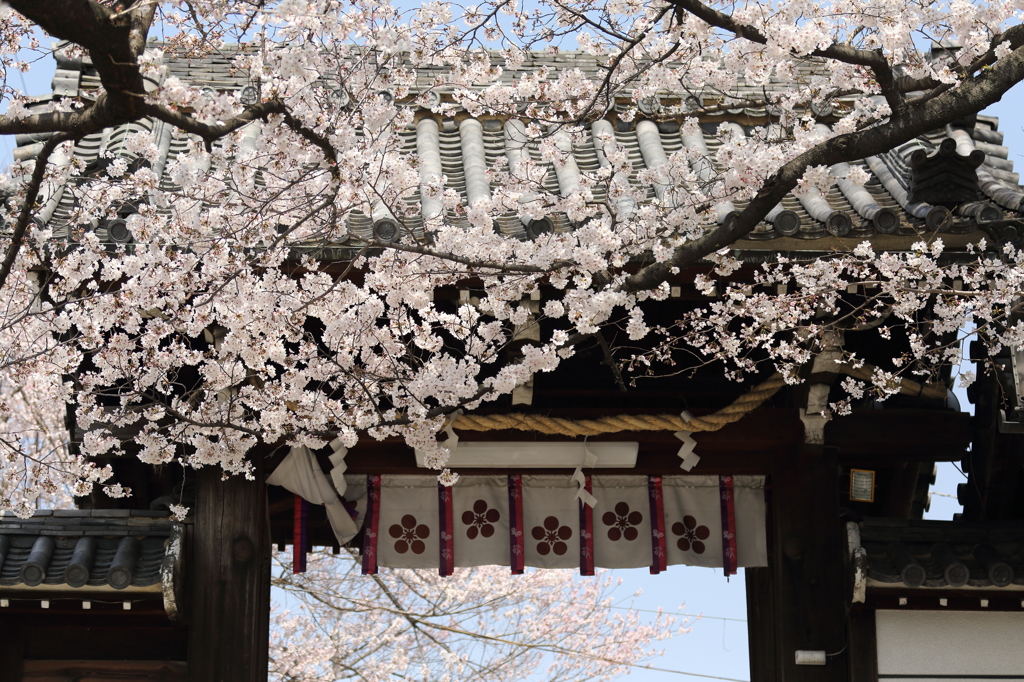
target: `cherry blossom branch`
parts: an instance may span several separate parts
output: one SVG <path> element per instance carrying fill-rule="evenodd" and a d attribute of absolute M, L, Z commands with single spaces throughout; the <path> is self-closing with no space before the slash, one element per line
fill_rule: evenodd
<path fill-rule="evenodd" d="M 109 113 L 109 103 L 106 94 L 101 94 L 95 103 L 82 110 L 67 112 L 49 112 L 17 117 L 6 115 L 0 116 L 0 134 L 7 135 L 58 132 L 59 133 L 73 133 L 86 129 L 101 129 L 116 119 Z"/>
<path fill-rule="evenodd" d="M 639 45 L 645 40 L 651 29 L 657 25 L 670 10 L 670 6 L 665 6 L 653 19 L 650 26 L 639 35 L 633 38 L 627 37 L 622 38 L 626 46 L 618 52 L 607 67 L 603 67 L 607 72 L 595 94 L 587 108 L 591 108 L 599 101 L 601 91 L 608 92 L 609 101 L 612 97 L 611 88 L 611 81 L 622 61 Z M 666 54 L 658 60 L 651 60 L 651 64 L 647 66 L 645 70 L 649 69 L 655 63 L 667 60 L 680 47 L 677 40 Z"/>
<path fill-rule="evenodd" d="M 306 140 L 320 149 L 329 163 L 331 173 L 335 180 L 340 180 L 340 171 L 338 167 L 337 154 L 330 142 L 327 138 L 317 133 L 296 119 L 286 107 L 283 114 L 286 125 Z"/>
<path fill-rule="evenodd" d="M 827 47 L 815 49 L 810 55 L 836 60 L 845 63 L 867 67 L 871 69 L 883 95 L 894 113 L 901 111 L 904 107 L 903 97 L 896 87 L 894 75 L 891 66 L 881 50 L 864 50 L 840 43 L 833 43 Z M 698 0 L 669 0 L 681 11 L 688 12 L 710 25 L 728 31 L 739 38 L 763 45 L 768 44 L 768 38 L 759 30 L 751 26 L 742 24 L 731 17 L 708 6 Z"/>
<path fill-rule="evenodd" d="M 295 576 L 280 554 L 274 558 L 281 570 L 273 582 L 304 606 L 300 618 L 278 613 L 271 645 L 272 672 L 290 679 L 356 677 L 370 668 L 380 675 L 403 679 L 416 675 L 433 679 L 448 674 L 463 679 L 496 682 L 525 679 L 538 667 L 541 653 L 552 651 L 545 679 L 553 681 L 608 678 L 629 665 L 638 665 L 651 654 L 644 647 L 672 630 L 673 618 L 660 616 L 649 623 L 639 623 L 636 610 L 626 609 L 622 616 L 612 616 L 612 609 L 601 608 L 609 596 L 607 580 L 576 581 L 567 575 L 536 574 L 512 581 L 495 566 L 462 570 L 443 578 L 420 571 L 391 571 L 376 581 L 358 577 L 358 557 L 348 548 L 338 556 L 316 551 L 310 558 L 308 572 Z M 583 655 L 594 642 L 602 642 L 602 661 Z M 578 617 L 567 619 L 557 605 L 576 604 Z M 441 640 L 453 653 L 438 647 L 431 636 Z M 329 651 L 329 662 L 319 653 Z M 374 633 L 386 628 L 386 637 Z"/>
<path fill-rule="evenodd" d="M 137 57 L 142 55 L 145 49 L 149 29 L 153 22 L 157 8 L 160 4 L 159 0 L 138 0 L 131 7 L 110 17 L 110 23 L 116 23 L 125 15 L 130 16 L 128 48 Z"/>
<path fill-rule="evenodd" d="M 11 235 L 11 243 L 0 266 L 0 291 L 4 288 L 24 241 L 25 235 L 44 179 L 49 158 L 58 146 L 75 138 L 68 134 L 58 134 L 48 139 L 36 159 L 32 175 L 25 189 L 25 196 Z"/>
<path fill-rule="evenodd" d="M 599 331 L 592 336 L 598 343 L 605 358 L 602 364 L 606 364 L 612 371 L 616 384 L 620 391 L 625 392 L 628 390 L 619 367 L 618 363 L 613 356 L 612 351 L 602 332 Z"/>
<path fill-rule="evenodd" d="M 1019 47 L 976 78 L 963 82 L 959 86 L 874 127 L 834 137 L 804 152 L 781 167 L 774 175 L 767 179 L 753 199 L 733 220 L 692 241 L 677 247 L 669 260 L 647 266 L 625 280 L 622 289 L 630 293 L 655 287 L 667 280 L 673 269 L 689 265 L 712 253 L 730 245 L 750 232 L 786 194 L 792 190 L 809 167 L 832 165 L 882 153 L 917 136 L 937 128 L 952 120 L 958 120 L 981 110 L 1000 99 L 1012 86 L 1024 79 L 1024 49 Z"/>
<path fill-rule="evenodd" d="M 406 610 L 398 599 L 391 591 L 379 576 L 375 574 L 371 574 L 371 576 L 395 607 L 397 613 L 401 614 L 411 626 L 444 650 L 450 652 L 451 650 L 448 645 L 419 626 L 422 624 L 431 625 L 433 624 L 416 618 Z"/>
<path fill-rule="evenodd" d="M 1009 49 L 1014 50 L 1024 46 L 1024 25 L 1019 24 L 1011 27 L 991 41 L 993 46 L 964 70 L 964 74 L 968 77 L 973 77 L 978 71 L 988 68 L 997 61 L 996 49 L 1005 41 L 1009 43 Z M 932 78 L 915 79 L 901 78 L 899 82 L 902 89 L 907 92 L 921 90 L 929 90 L 928 92 L 907 101 L 907 106 L 917 106 L 935 98 L 954 87 L 953 83 L 941 83 Z"/>
<path fill-rule="evenodd" d="M 755 99 L 738 97 L 729 93 L 721 93 L 716 97 L 721 103 L 709 106 L 698 104 L 700 114 L 718 114 L 740 108 L 752 107 L 762 107 L 777 104 L 777 100 L 767 96 Z M 863 94 L 863 90 L 857 89 L 844 89 L 831 92 L 827 95 L 827 99 L 831 99 Z M 679 115 L 673 111 L 674 107 L 669 109 L 671 116 Z M 725 101 L 729 98 L 733 98 L 733 101 Z"/>
<path fill-rule="evenodd" d="M 524 265 L 513 265 L 497 261 L 490 261 L 473 259 L 446 252 L 440 252 L 424 247 L 384 241 L 377 239 L 367 239 L 354 235 L 350 235 L 352 240 L 363 244 L 369 247 L 386 249 L 428 256 L 482 270 L 491 270 L 497 272 L 505 272 L 529 274 L 546 274 L 559 269 L 572 266 L 570 261 L 556 261 L 548 267 Z"/>
<path fill-rule="evenodd" d="M 272 114 L 287 114 L 287 108 L 283 101 L 276 98 L 265 102 L 249 106 L 241 113 L 224 122 L 213 124 L 202 123 L 189 115 L 155 103 L 147 103 L 144 110 L 145 114 L 202 138 L 206 146 L 207 151 L 211 151 L 213 142 L 257 120 L 266 120 Z"/>
<path fill-rule="evenodd" d="M 70 2 L 63 0 L 11 0 L 9 4 L 18 12 L 37 24 L 52 36 L 78 44 L 87 50 L 110 97 L 117 100 L 125 110 L 136 110 L 132 95 L 144 96 L 145 90 L 137 59 L 144 49 L 149 28 L 155 15 L 156 4 L 145 4 L 139 12 L 119 13 L 93 0 Z"/>

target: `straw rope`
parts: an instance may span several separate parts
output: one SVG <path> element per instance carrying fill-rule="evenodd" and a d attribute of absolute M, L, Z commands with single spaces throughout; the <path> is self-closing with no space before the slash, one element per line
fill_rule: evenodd
<path fill-rule="evenodd" d="M 692 432 L 716 431 L 728 424 L 734 423 L 761 405 L 785 385 L 785 380 L 781 374 L 776 373 L 728 406 L 712 414 L 685 420 L 680 415 L 613 415 L 591 420 L 574 420 L 529 414 L 483 415 L 463 414 L 456 417 L 450 426 L 458 430 L 475 431 L 508 430 L 535 431 L 546 434 L 570 436 L 589 436 L 626 431 L 673 431 L 684 430 Z"/>

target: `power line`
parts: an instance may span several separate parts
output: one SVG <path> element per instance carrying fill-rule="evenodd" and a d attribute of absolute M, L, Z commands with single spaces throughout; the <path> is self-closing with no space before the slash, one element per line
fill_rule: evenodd
<path fill-rule="evenodd" d="M 746 623 L 747 619 L 742 619 L 714 616 L 710 616 L 702 614 L 694 614 L 662 610 L 645 609 L 630 607 L 600 604 L 585 604 L 564 600 L 546 600 L 556 602 L 586 607 L 596 607 L 612 609 L 632 611 L 646 613 L 659 614 L 701 619 L 710 619 L 734 622 Z"/>
<path fill-rule="evenodd" d="M 531 648 L 557 655 L 563 655 L 600 661 L 617 665 L 700 678 L 722 680 L 729 682 L 749 682 L 737 678 L 733 678 L 681 671 L 674 669 L 663 668 L 617 660 L 576 650 L 549 645 L 539 645 Z M 431 621 L 419 621 L 428 626 L 458 634 L 474 636 L 482 639 L 520 646 L 514 642 L 498 637 L 483 635 L 479 633 L 472 633 L 455 627 L 447 626 Z"/>
<path fill-rule="evenodd" d="M 610 606 L 606 608 L 620 609 L 648 613 L 672 615 L 701 619 L 710 619 L 734 622 L 746 623 L 747 619 L 740 619 L 724 617 L 712 616 L 701 614 L 691 614 L 679 612 L 667 611 L 661 611 L 649 609 L 641 609 L 629 607 Z"/>
<path fill-rule="evenodd" d="M 633 667 L 655 671 L 709 679 L 724 680 L 731 682 L 748 682 L 745 680 L 740 680 L 737 678 L 731 678 L 687 672 L 672 669 L 668 669 L 636 664 L 632 664 Z"/>
<path fill-rule="evenodd" d="M 658 614 L 706 620 L 715 620 L 742 623 L 747 623 L 748 621 L 744 619 L 678 612 L 663 610 L 647 609 L 598 603 L 585 603 L 567 600 L 551 599 L 545 599 L 545 601 L 572 605 L 587 608 L 592 608 L 596 607 L 601 608 L 631 611 L 645 613 Z"/>

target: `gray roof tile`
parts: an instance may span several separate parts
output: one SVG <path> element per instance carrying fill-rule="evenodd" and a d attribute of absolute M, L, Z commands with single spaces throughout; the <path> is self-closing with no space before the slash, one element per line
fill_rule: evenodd
<path fill-rule="evenodd" d="M 905 548 L 925 573 L 924 588 L 950 587 L 945 569 L 948 564 L 940 563 L 937 545 L 943 544 L 949 547 L 955 558 L 970 574 L 965 586 L 977 588 L 1000 589 L 999 584 L 993 584 L 994 566 L 1012 575 L 1009 585 L 1024 585 L 1024 523 L 971 523 L 948 521 L 930 521 L 882 519 L 871 518 L 864 521 L 860 528 L 861 545 L 867 553 L 869 578 L 879 583 L 906 587 L 894 557 L 894 547 Z"/>
<path fill-rule="evenodd" d="M 1015 214 L 1024 195 L 1018 186 L 1019 175 L 1014 172 L 995 117 L 980 116 L 968 133 L 982 151 L 991 156 L 984 167 L 992 181 L 981 183 L 986 196 L 979 195 L 979 201 L 994 200 Z M 246 73 L 232 69 L 232 59 L 245 47 L 225 46 L 216 54 L 193 59 L 169 59 L 168 71 L 196 86 L 234 91 L 249 84 Z M 506 84 L 545 65 L 555 69 L 576 68 L 593 75 L 599 71 L 595 57 L 571 50 L 552 55 L 540 53 L 530 55 L 520 69 L 505 71 L 500 79 Z M 448 178 L 448 186 L 467 199 L 459 127 L 439 121 L 442 170 Z M 718 126 L 732 122 L 742 123 L 747 134 L 753 132 L 750 122 L 763 126 L 771 120 L 764 107 L 739 107 L 731 112 L 702 115 L 705 142 L 713 159 L 719 145 L 716 133 Z M 87 163 L 96 159 L 102 148 L 117 151 L 128 132 L 154 129 L 153 121 L 141 121 L 86 137 L 76 146 L 76 155 Z M 865 188 L 879 206 L 895 209 L 900 216 L 899 235 L 915 236 L 924 229 L 924 220 L 907 212 L 874 174 Z M 830 209 L 847 215 L 852 222 L 849 238 L 865 238 L 875 234 L 874 224 L 856 211 L 839 189 L 835 187 L 824 197 Z M 812 241 L 831 236 L 821 221 L 811 216 L 796 197 L 789 195 L 781 204 L 798 215 L 801 225 L 794 237 L 808 243 L 806 248 L 815 248 Z M 78 78 L 78 89 L 98 88 L 98 76 L 89 62 L 68 60 L 58 51 L 61 84 Z M 501 120 L 485 117 L 484 147 L 488 167 L 506 153 Z M 911 174 L 906 157 L 914 150 L 906 146 L 879 157 L 900 185 L 906 187 Z M 615 133 L 617 141 L 628 150 L 636 172 L 645 169 L 633 123 L 625 123 Z M 75 199 L 73 191 L 65 191 L 51 220 L 56 235 L 66 234 Z M 572 153 L 582 171 L 594 171 L 598 166 L 593 140 L 588 133 Z M 498 229 L 507 236 L 527 239 L 527 230 L 516 215 L 511 213 L 497 219 Z M 355 212 L 347 219 L 350 232 L 368 237 L 374 232 L 371 217 Z M 175 130 L 165 156 L 155 165 L 167 169 L 167 162 L 183 151 L 188 137 Z M 406 201 L 414 217 L 407 219 L 407 226 L 416 236 L 422 236 L 422 221 L 418 209 L 418 191 Z M 668 155 L 682 147 L 679 133 L 663 125 L 660 142 Z M 913 146 L 933 152 L 947 133 L 937 130 L 918 139 Z M 766 221 L 749 236 L 749 240 L 769 242 L 782 236 Z M 942 229 L 963 233 L 976 230 L 974 218 L 956 215 L 952 225 Z M 417 75 L 417 88 L 431 88 L 442 69 L 421 69 Z M 760 97 L 764 89 L 746 84 L 741 77 L 731 95 Z M 38 140 L 27 140 L 15 153 L 27 158 L 37 152 Z M 405 151 L 416 152 L 416 131 L 411 129 L 402 134 Z M 564 215 L 550 216 L 556 232 L 573 229 Z M 547 190 L 558 193 L 556 173 L 548 172 Z M 697 93 L 699 97 L 720 98 L 723 94 L 706 88 Z M 449 212 L 447 217 L 453 224 L 466 224 L 465 217 Z M 663 101 L 681 101 L 687 93 L 667 93 Z M 798 69 L 808 77 L 814 73 L 814 64 L 801 64 Z M 765 87 L 768 92 L 779 91 L 783 86 L 774 81 Z M 528 146 L 525 153 L 539 162 L 538 150 Z M 617 107 L 631 106 L 627 92 Z M 174 189 L 165 176 L 160 180 L 164 189 Z M 451 86 L 441 86 L 439 92 L 451 92 Z M 498 65 L 502 61 L 494 54 L 491 60 Z M 105 228 L 100 228 L 101 238 L 105 238 Z"/>
<path fill-rule="evenodd" d="M 25 584 L 22 570 L 38 542 L 46 542 L 40 538 L 52 538 L 52 550 L 44 569 L 43 585 L 63 585 L 65 580 L 64 573 L 80 543 L 89 542 L 96 543 L 93 558 L 88 568 L 90 574 L 86 586 L 97 587 L 107 585 L 107 575 L 112 565 L 119 543 L 130 537 L 139 547 L 138 557 L 132 569 L 132 587 L 146 587 L 159 583 L 161 579 L 160 569 L 165 555 L 165 546 L 174 526 L 168 519 L 150 515 L 131 518 L 127 510 L 55 510 L 53 514 L 37 513 L 28 523 L 12 521 L 8 516 L 0 518 L 0 535 L 10 539 L 7 555 L 0 555 L 0 594 L 4 587 L 16 587 L 20 590 L 32 588 Z M 89 522 L 78 526 L 66 522 L 78 520 Z M 88 514 L 90 518 L 80 519 L 81 514 Z M 103 524 L 99 528 L 92 523 Z"/>

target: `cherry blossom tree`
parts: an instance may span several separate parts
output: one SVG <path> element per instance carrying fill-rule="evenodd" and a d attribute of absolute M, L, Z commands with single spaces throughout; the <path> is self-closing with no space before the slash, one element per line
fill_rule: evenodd
<path fill-rule="evenodd" d="M 4 475 L 0 482 L 0 497 L 10 499 L 22 491 L 31 491 L 34 505 L 52 507 L 71 502 L 66 495 L 69 491 L 62 483 L 69 464 L 67 437 L 64 422 L 63 397 L 59 394 L 60 382 L 40 376 L 33 376 L 22 379 L 15 373 L 9 373 L 0 382 L 0 450 L 5 461 Z M 109 477 L 109 472 L 93 468 L 90 472 L 76 472 L 85 477 Z"/>
<path fill-rule="evenodd" d="M 271 679 L 294 681 L 359 679 L 371 681 L 393 679 L 397 676 L 436 680 L 603 680 L 616 678 L 655 654 L 650 642 L 672 636 L 674 620 L 660 615 L 642 623 L 634 610 L 613 608 L 611 579 L 577 579 L 568 571 L 533 571 L 520 576 L 509 575 L 507 568 L 491 567 L 458 570 L 453 577 L 441 577 L 434 572 L 401 569 L 372 576 L 359 575 L 358 559 L 345 552 L 339 555 L 320 552 L 311 555 L 306 574 L 292 574 L 290 566 L 280 565 L 273 583 L 288 596 L 276 604 L 271 629 L 270 661 Z"/>
<path fill-rule="evenodd" d="M 644 347 L 621 361 L 647 367 L 720 361 L 736 379 L 766 363 L 796 382 L 796 369 L 847 329 L 886 335 L 898 325 L 911 340 L 897 371 L 930 375 L 959 358 L 957 333 L 971 318 L 992 348 L 1024 344 L 1024 329 L 1013 316 L 1022 277 L 1022 252 L 1012 243 L 978 242 L 969 258 L 946 262 L 941 238 L 894 255 L 868 246 L 800 262 L 782 260 L 757 272 L 758 291 L 729 282 L 739 264 L 729 246 L 752 231 L 789 191 L 817 192 L 836 181 L 835 166 L 879 153 L 986 108 L 1024 77 L 1023 2 L 908 3 L 883 0 L 744 2 L 539 0 L 529 4 L 492 0 L 468 7 L 437 1 L 411 7 L 373 0 L 199 1 L 10 0 L 0 11 L 0 55 L 8 104 L 0 134 L 38 135 L 38 155 L 14 164 L 3 178 L 5 231 L 0 239 L 0 372 L 8 392 L 44 385 L 43 397 L 68 404 L 86 435 L 80 446 L 31 449 L 21 437 L 6 438 L 2 508 L 26 513 L 41 489 L 63 482 L 80 494 L 100 483 L 114 496 L 128 493 L 90 459 L 120 452 L 128 427 L 144 464 L 220 465 L 228 473 L 249 473 L 253 448 L 278 444 L 321 446 L 339 434 L 344 442 L 398 435 L 427 454 L 446 482 L 445 450 L 434 437 L 449 414 L 506 396 L 536 373 L 551 371 L 611 324 Z M 704 112 L 746 106 L 769 105 L 776 123 L 749 137 L 723 126 L 713 173 L 699 152 L 684 148 L 629 181 L 634 168 L 609 131 L 593 132 L 606 163 L 563 193 L 546 190 L 543 178 L 618 100 L 622 122 L 662 91 L 677 95 L 649 117 L 679 119 L 686 135 Z M 485 169 L 496 191 L 472 202 L 446 187 L 440 172 L 425 179 L 416 153 L 404 147 L 401 132 L 415 121 L 411 104 L 441 116 L 463 108 L 473 116 L 514 117 L 541 159 Z M 66 55 L 90 57 L 100 86 L 36 107 L 12 87 L 12 72 L 29 68 L 41 34 L 67 42 Z M 237 45 L 232 68 L 253 87 L 240 91 L 203 91 L 168 73 L 168 62 Z M 673 282 L 724 293 L 667 328 L 646 324 L 642 306 L 668 297 Z M 552 53 L 569 40 L 597 61 L 597 75 L 542 67 L 508 84 L 500 79 L 538 50 Z M 73 155 L 74 144 L 105 129 L 138 122 L 119 155 L 87 168 Z M 494 230 L 498 217 L 511 212 L 527 223 L 563 213 L 578 227 L 522 240 Z M 161 170 L 174 187 L 161 186 L 153 121 L 191 136 L 188 148 Z M 847 380 L 851 400 L 870 392 L 880 399 L 897 389 L 894 373 L 880 370 L 866 381 Z M 68 226 L 57 232 L 45 218 L 59 188 L 76 196 Z M 810 111 L 840 96 L 850 103 L 832 126 L 819 126 Z M 435 303 L 431 291 L 471 283 L 479 301 Z M 394 233 L 368 236 L 350 228 L 358 216 L 388 218 Z M 728 96 L 739 78 L 776 86 L 754 101 Z M 122 212 L 130 238 L 114 244 L 96 229 Z M 929 59 L 919 45 L 955 39 L 962 47 L 944 60 Z M 559 293 L 534 311 L 521 303 L 543 285 Z M 712 274 L 677 282 L 688 267 L 711 260 Z M 716 101 L 686 99 L 688 89 L 720 92 Z M 432 87 L 412 89 L 424 69 L 436 74 Z M 719 222 L 713 213 L 726 200 L 738 208 Z M 852 168 L 840 181 L 863 184 L 865 173 Z M 850 286 L 872 292 L 849 304 Z M 526 336 L 543 319 L 552 331 Z M 854 365 L 862 361 L 846 350 L 838 357 Z"/>

